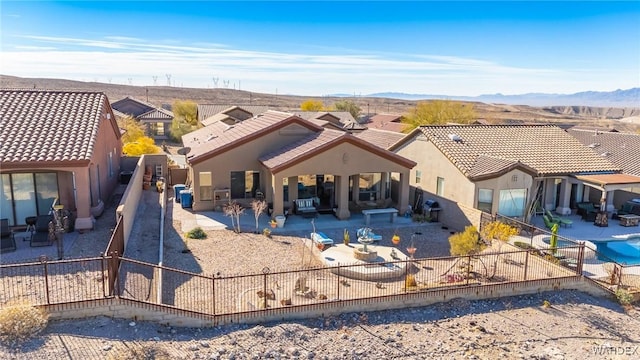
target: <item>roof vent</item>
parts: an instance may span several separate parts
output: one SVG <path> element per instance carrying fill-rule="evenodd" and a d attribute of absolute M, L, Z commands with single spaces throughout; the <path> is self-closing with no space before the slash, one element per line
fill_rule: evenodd
<path fill-rule="evenodd" d="M 449 139 L 455 142 L 462 142 L 462 137 L 457 134 L 448 134 Z"/>
<path fill-rule="evenodd" d="M 612 154 L 609 152 L 605 152 L 601 154 L 601 156 L 606 157 L 610 156 Z"/>
<path fill-rule="evenodd" d="M 589 145 L 587 146 L 591 148 L 595 148 L 601 145 L 598 143 L 592 143 Z"/>
<path fill-rule="evenodd" d="M 212 140 L 218 137 L 215 135 L 210 135 L 206 140 L 207 142 Z"/>

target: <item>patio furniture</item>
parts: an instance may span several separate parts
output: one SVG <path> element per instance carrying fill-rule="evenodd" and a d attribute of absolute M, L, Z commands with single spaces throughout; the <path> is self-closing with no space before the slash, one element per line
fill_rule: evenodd
<path fill-rule="evenodd" d="M 296 215 L 301 215 L 306 218 L 313 217 L 317 216 L 317 210 L 315 207 L 313 199 L 309 198 L 310 199 L 297 199 L 294 203 L 295 207 L 294 211 Z"/>
<path fill-rule="evenodd" d="M 550 219 L 548 215 L 544 214 L 542 217 L 546 228 L 550 230 L 551 230 L 553 225 L 558 223 Z"/>
<path fill-rule="evenodd" d="M 578 214 L 582 216 L 582 220 L 586 221 L 591 222 L 595 221 L 598 210 L 592 203 L 586 202 L 581 202 L 576 204 L 576 205 L 578 209 Z"/>
<path fill-rule="evenodd" d="M 546 215 L 549 217 L 552 222 L 554 222 L 558 223 L 562 226 L 569 227 L 571 227 L 573 223 L 570 219 L 558 216 L 552 214 L 550 210 L 545 210 Z"/>
<path fill-rule="evenodd" d="M 50 215 L 39 215 L 37 219 L 35 226 L 35 231 L 31 231 L 30 244 L 31 247 L 46 246 L 51 246 L 56 236 L 50 230 L 50 226 L 52 225 L 53 217 Z"/>
<path fill-rule="evenodd" d="M 9 226 L 8 219 L 0 219 L 0 253 L 15 251 L 17 248 L 14 235 Z"/>
<path fill-rule="evenodd" d="M 311 240 L 315 242 L 315 243 L 319 243 L 325 245 L 332 245 L 334 244 L 334 240 L 330 238 L 325 234 L 321 232 L 312 232 L 311 235 Z"/>
<path fill-rule="evenodd" d="M 640 216 L 631 214 L 629 215 L 623 215 L 619 216 L 620 224 L 620 225 L 625 227 L 638 226 L 640 220 Z"/>
<path fill-rule="evenodd" d="M 390 221 L 392 224 L 395 220 L 397 216 L 398 210 L 394 208 L 383 208 L 381 209 L 372 209 L 362 210 L 362 213 L 365 217 L 365 224 L 368 226 L 370 223 L 370 217 L 371 215 L 380 214 L 389 214 L 390 216 Z"/>

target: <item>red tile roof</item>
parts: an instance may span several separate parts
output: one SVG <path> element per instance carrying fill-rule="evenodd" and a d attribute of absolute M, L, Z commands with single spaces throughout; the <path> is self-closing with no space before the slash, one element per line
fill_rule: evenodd
<path fill-rule="evenodd" d="M 105 106 L 109 111 L 108 116 L 113 116 L 105 94 L 96 92 L 74 92 L 31 90 L 0 90 L 0 163 L 39 162 L 47 161 L 56 162 L 91 160 Z"/>
<path fill-rule="evenodd" d="M 232 126 L 228 126 L 224 129 L 210 130 L 210 126 L 199 130 L 197 135 L 202 136 L 206 128 L 210 132 L 208 137 L 203 141 L 201 138 L 196 141 L 189 142 L 189 138 L 193 133 L 187 134 L 182 137 L 186 147 L 191 145 L 192 149 L 188 154 L 188 158 L 191 163 L 195 163 L 225 151 L 243 142 L 247 142 L 257 138 L 268 132 L 276 130 L 291 123 L 296 122 L 315 131 L 322 131 L 322 128 L 310 122 L 289 113 L 270 110 L 262 114 L 246 120 Z"/>
<path fill-rule="evenodd" d="M 384 149 L 387 149 L 394 144 L 404 138 L 406 134 L 390 131 L 375 129 L 369 129 L 359 132 L 354 132 L 354 136 L 364 140 Z"/>

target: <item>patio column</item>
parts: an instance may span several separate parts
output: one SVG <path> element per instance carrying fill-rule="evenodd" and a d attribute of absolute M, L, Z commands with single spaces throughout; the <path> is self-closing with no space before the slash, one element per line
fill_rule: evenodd
<path fill-rule="evenodd" d="M 353 185 L 352 189 L 350 189 L 352 192 L 352 198 L 354 202 L 354 203 L 358 204 L 360 202 L 359 198 L 360 190 L 360 175 L 359 173 L 351 176 L 353 176 Z M 347 180 L 347 185 L 346 189 L 348 189 L 348 182 Z"/>
<path fill-rule="evenodd" d="M 279 215 L 284 215 L 283 196 L 283 177 L 274 175 L 273 178 L 272 188 L 273 198 L 273 210 L 272 217 Z"/>
<path fill-rule="evenodd" d="M 555 179 L 545 179 L 544 181 L 543 179 L 544 185 L 544 198 L 543 205 L 545 209 L 551 209 L 555 208 L 555 198 L 556 190 Z"/>
<path fill-rule="evenodd" d="M 584 186 L 583 198 L 582 201 L 585 202 L 590 202 L 590 191 L 591 187 L 589 186 Z"/>
<path fill-rule="evenodd" d="M 349 176 L 335 176 L 335 186 L 336 196 L 338 200 L 337 209 L 336 215 L 338 219 L 342 220 L 350 218 L 349 203 L 348 197 L 349 191 Z"/>
<path fill-rule="evenodd" d="M 271 173 L 269 172 L 263 172 L 263 174 L 262 178 L 265 179 L 264 184 L 263 183 L 264 189 L 265 200 L 268 204 L 269 202 L 273 203 L 274 196 L 273 195 L 273 177 Z"/>
<path fill-rule="evenodd" d="M 570 189 L 571 185 L 567 179 L 563 179 L 561 183 L 559 205 L 556 209 L 556 213 L 563 215 L 571 215 L 570 201 L 570 197 L 571 193 Z"/>
<path fill-rule="evenodd" d="M 298 197 L 298 177 L 296 176 L 291 176 L 287 178 L 288 180 L 288 198 L 290 203 L 293 204 L 293 200 L 294 201 L 299 198 Z"/>
<path fill-rule="evenodd" d="M 616 210 L 615 206 L 614 205 L 614 191 L 607 191 L 606 194 L 606 211 L 610 212 L 610 213 Z"/>
<path fill-rule="evenodd" d="M 406 170 L 400 172 L 399 187 L 399 193 L 398 204 L 397 204 L 400 215 L 404 215 L 408 208 L 409 202 L 410 188 L 409 184 L 410 176 L 410 170 Z"/>

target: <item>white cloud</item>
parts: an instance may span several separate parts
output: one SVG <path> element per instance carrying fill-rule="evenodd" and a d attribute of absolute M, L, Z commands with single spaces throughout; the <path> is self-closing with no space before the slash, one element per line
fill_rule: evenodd
<path fill-rule="evenodd" d="M 633 83 L 611 85 L 625 76 L 615 71 L 591 74 L 587 83 L 583 71 L 566 71 L 551 69 L 517 67 L 471 58 L 425 54 L 321 54 L 283 53 L 232 49 L 226 45 L 205 43 L 183 45 L 173 42 L 151 43 L 135 38 L 110 36 L 101 40 L 39 36 L 28 36 L 33 43 L 43 43 L 48 46 L 22 46 L 3 50 L 3 73 L 28 77 L 38 76 L 84 80 L 113 81 L 125 84 L 131 77 L 133 85 L 153 85 L 153 76 L 163 79 L 165 74 L 171 74 L 175 85 L 190 87 L 213 87 L 212 77 L 240 84 L 244 90 L 272 93 L 277 87 L 283 93 L 306 95 L 319 95 L 332 93 L 353 92 L 364 94 L 374 92 L 395 91 L 411 93 L 454 95 L 477 95 L 485 93 L 564 92 L 601 89 L 611 87 L 633 87 Z M 167 81 L 158 81 L 163 86 Z"/>

